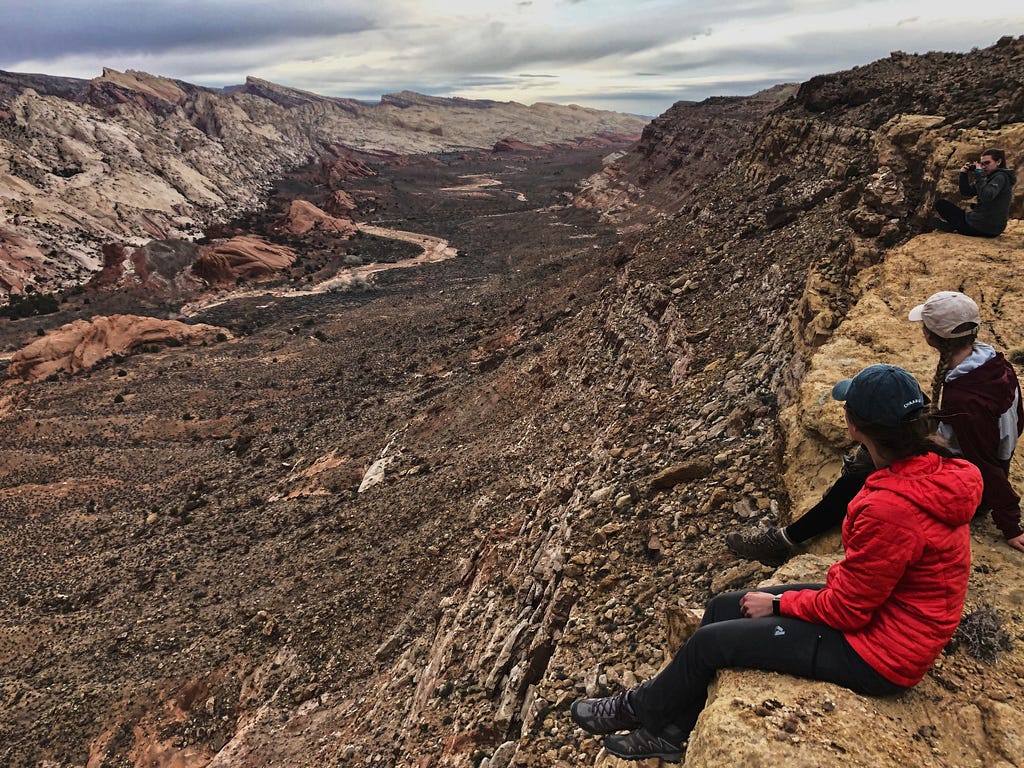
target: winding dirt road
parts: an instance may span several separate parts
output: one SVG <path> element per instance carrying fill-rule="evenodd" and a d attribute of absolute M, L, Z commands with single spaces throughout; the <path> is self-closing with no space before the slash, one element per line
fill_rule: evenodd
<path fill-rule="evenodd" d="M 363 280 L 367 280 L 374 274 L 394 269 L 414 267 L 443 261 L 457 256 L 457 249 L 451 247 L 447 240 L 426 234 L 385 228 L 368 224 L 356 224 L 357 230 L 370 235 L 412 243 L 422 248 L 422 253 L 416 257 L 393 263 L 376 263 L 344 268 L 328 279 L 305 289 L 280 288 L 233 291 L 203 298 L 182 306 L 180 314 L 186 317 L 194 316 L 205 310 L 239 299 L 263 296 L 288 297 L 311 295 L 344 289 Z"/>

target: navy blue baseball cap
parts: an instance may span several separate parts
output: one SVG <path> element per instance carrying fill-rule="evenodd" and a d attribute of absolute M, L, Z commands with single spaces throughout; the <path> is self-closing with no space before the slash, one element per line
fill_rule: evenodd
<path fill-rule="evenodd" d="M 863 369 L 855 377 L 842 380 L 832 388 L 832 398 L 845 402 L 852 412 L 862 420 L 888 427 L 895 427 L 924 408 L 926 401 L 918 382 L 909 372 L 897 366 L 878 364 Z"/>

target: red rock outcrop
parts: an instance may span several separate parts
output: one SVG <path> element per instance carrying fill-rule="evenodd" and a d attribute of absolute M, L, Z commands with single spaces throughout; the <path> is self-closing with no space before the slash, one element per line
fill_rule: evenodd
<path fill-rule="evenodd" d="M 195 275 L 213 284 L 232 284 L 240 277 L 246 279 L 269 276 L 292 265 L 297 257 L 291 248 L 273 245 L 256 237 L 239 236 L 219 245 L 200 247 L 201 256 L 194 264 L 192 270 Z"/>
<path fill-rule="evenodd" d="M 215 341 L 219 336 L 230 337 L 230 333 L 224 329 L 208 325 L 189 325 L 182 322 L 130 315 L 114 315 L 78 321 L 67 324 L 24 347 L 12 356 L 6 377 L 10 381 L 38 381 L 56 373 L 73 373 L 91 368 L 99 362 L 114 355 L 129 355 L 151 346 L 197 346 Z"/>
<path fill-rule="evenodd" d="M 277 224 L 277 231 L 299 236 L 304 235 L 315 229 L 324 232 L 336 233 L 341 236 L 347 236 L 355 232 L 355 227 L 351 220 L 334 217 L 306 200 L 293 200 L 288 211 Z M 344 192 L 340 193 L 351 202 L 350 198 Z M 350 209 L 354 207 L 354 202 Z"/>
<path fill-rule="evenodd" d="M 351 196 L 343 190 L 335 190 L 327 199 L 324 205 L 324 210 L 333 215 L 338 216 L 346 216 L 357 207 L 355 202 Z"/>
<path fill-rule="evenodd" d="M 353 155 L 347 153 L 340 156 L 322 157 L 319 162 L 319 172 L 321 183 L 332 185 L 345 178 L 365 178 L 377 175 L 371 168 Z"/>
<path fill-rule="evenodd" d="M 542 148 L 518 140 L 514 138 L 504 138 L 495 143 L 492 149 L 493 153 L 514 152 L 533 152 L 540 151 Z"/>

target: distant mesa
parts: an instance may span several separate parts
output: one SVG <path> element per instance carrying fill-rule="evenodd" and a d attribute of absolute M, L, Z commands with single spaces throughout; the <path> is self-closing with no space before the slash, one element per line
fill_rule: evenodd
<path fill-rule="evenodd" d="M 492 146 L 492 153 L 534 152 L 551 152 L 557 150 L 604 148 L 618 146 L 636 139 L 635 135 L 603 132 L 590 136 L 580 136 L 567 140 L 551 142 L 541 145 L 536 145 L 511 137 L 501 139 Z"/>
<path fill-rule="evenodd" d="M 190 325 L 177 321 L 130 315 L 114 315 L 86 320 L 78 320 L 60 327 L 18 351 L 12 356 L 7 372 L 7 381 L 36 382 L 58 373 L 74 373 L 92 368 L 101 361 L 116 355 L 129 355 L 165 346 L 199 346 L 231 338 L 230 332 L 225 329 L 208 325 Z"/>

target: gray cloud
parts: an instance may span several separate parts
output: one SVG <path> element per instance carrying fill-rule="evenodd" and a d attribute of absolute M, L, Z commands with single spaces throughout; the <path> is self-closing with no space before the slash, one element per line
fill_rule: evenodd
<path fill-rule="evenodd" d="M 655 115 L 678 100 L 698 100 L 713 95 L 745 95 L 777 82 L 805 80 L 814 75 L 868 63 L 895 50 L 961 50 L 990 45 L 1007 31 L 1021 28 L 1024 16 L 1009 0 L 997 0 L 983 17 L 960 11 L 956 20 L 871 0 L 724 0 L 714 5 L 696 0 L 634 0 L 627 6 L 614 0 L 560 0 L 547 4 L 522 0 L 450 11 L 445 0 L 311 0 L 301 7 L 278 0 L 4 0 L 0 67 L 83 77 L 98 76 L 101 66 L 145 71 L 212 87 L 234 84 L 251 75 L 321 94 L 375 100 L 380 94 L 408 89 L 434 95 L 455 94 L 510 100 L 566 101 Z M 841 28 L 829 27 L 838 11 Z"/>
<path fill-rule="evenodd" d="M 756 69 L 765 72 L 792 73 L 783 77 L 801 79 L 868 63 L 898 49 L 921 53 L 927 50 L 908 46 L 907 32 L 894 28 L 886 28 L 866 36 L 862 30 L 834 31 L 825 36 L 808 34 L 796 34 L 783 45 L 767 41 L 761 44 L 725 45 L 711 49 L 654 56 L 649 62 L 663 75 L 695 74 L 711 71 L 726 72 Z M 961 50 L 976 45 L 983 46 L 992 44 L 999 32 L 997 22 L 980 22 L 971 29 L 964 29 L 962 24 L 950 24 L 946 30 L 934 30 L 930 37 L 928 50 Z"/>
<path fill-rule="evenodd" d="M 2 25 L 8 30 L 17 30 L 16 34 L 6 34 L 0 53 L 0 66 L 28 59 L 36 60 L 88 53 L 104 55 L 129 52 L 163 53 L 177 48 L 198 49 L 234 49 L 290 39 L 349 34 L 373 28 L 372 22 L 364 16 L 338 7 L 330 2 L 306 2 L 302 6 L 270 1 L 205 3 L 171 0 L 156 4 L 116 0 L 83 1 L 79 0 L 44 4 L 37 0 L 5 0 Z"/>

